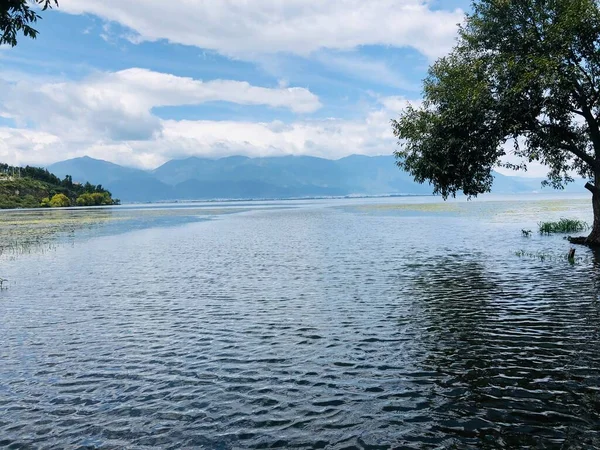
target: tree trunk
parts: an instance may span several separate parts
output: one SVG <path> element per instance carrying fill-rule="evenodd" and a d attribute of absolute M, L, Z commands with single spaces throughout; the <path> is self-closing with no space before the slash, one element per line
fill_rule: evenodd
<path fill-rule="evenodd" d="M 588 182 L 585 187 L 592 192 L 592 202 L 594 218 L 591 233 L 586 237 L 569 238 L 571 243 L 585 245 L 592 247 L 600 248 L 600 188 Z M 600 177 L 596 177 L 596 180 L 600 181 Z"/>
<path fill-rule="evenodd" d="M 588 245 L 596 246 L 600 247 L 600 193 L 596 191 L 592 196 L 592 201 L 594 218 L 593 223 L 592 230 L 590 234 L 587 238 Z"/>

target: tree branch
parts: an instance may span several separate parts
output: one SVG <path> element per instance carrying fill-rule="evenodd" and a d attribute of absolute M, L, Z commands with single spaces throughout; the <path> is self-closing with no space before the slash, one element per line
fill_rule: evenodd
<path fill-rule="evenodd" d="M 600 194 L 600 188 L 596 187 L 596 186 L 589 182 L 587 182 L 584 187 L 590 191 L 593 195 Z"/>
<path fill-rule="evenodd" d="M 583 69 L 577 60 L 577 59 L 573 53 L 572 49 L 571 52 L 571 57 L 573 61 L 571 61 L 571 63 L 586 79 L 589 84 L 589 86 L 593 93 L 595 99 L 596 97 L 597 99 L 598 94 L 594 86 L 595 86 L 594 80 L 591 77 L 589 73 Z"/>
<path fill-rule="evenodd" d="M 572 144 L 564 143 L 560 147 L 570 152 L 582 160 L 595 169 L 600 169 L 600 163 L 594 158 L 590 155 L 584 151 L 583 151 Z"/>
<path fill-rule="evenodd" d="M 572 109 L 568 109 L 569 112 L 576 114 L 580 116 L 585 117 L 585 113 L 584 115 L 583 111 Z"/>

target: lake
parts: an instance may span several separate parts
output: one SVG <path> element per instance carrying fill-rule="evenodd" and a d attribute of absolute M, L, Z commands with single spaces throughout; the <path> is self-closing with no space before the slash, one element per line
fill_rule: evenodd
<path fill-rule="evenodd" d="M 586 198 L 537 196 L 523 197 L 486 197 L 473 201 L 458 200 L 445 203 L 434 197 L 180 204 L 81 210 L 0 212 L 0 277 L 9 279 L 0 295 L 0 448 L 192 448 L 223 449 L 246 448 L 408 449 L 469 448 L 600 448 L 600 259 L 585 247 L 578 247 L 574 265 L 565 258 L 570 246 L 563 236 L 539 236 L 536 222 L 567 217 L 591 221 L 591 201 Z M 523 236 L 521 229 L 533 229 L 531 237 Z"/>

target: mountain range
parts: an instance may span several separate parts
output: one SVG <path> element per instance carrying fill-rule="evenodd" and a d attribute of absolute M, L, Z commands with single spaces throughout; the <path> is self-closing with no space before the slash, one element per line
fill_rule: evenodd
<path fill-rule="evenodd" d="M 393 156 L 376 156 L 353 155 L 336 160 L 305 156 L 290 156 L 251 158 L 242 156 L 234 156 L 216 159 L 194 157 L 169 161 L 156 169 L 149 171 L 122 166 L 106 161 L 85 157 L 58 162 L 46 168 L 60 178 L 70 174 L 74 181 L 88 181 L 94 184 L 100 184 L 123 202 L 150 202 L 174 200 L 247 199 L 288 198 L 359 195 L 432 194 L 431 185 L 416 183 L 409 174 L 398 169 Z M 524 193 L 540 191 L 542 179 L 507 176 L 494 172 L 493 193 Z M 580 182 L 567 188 L 581 190 Z"/>

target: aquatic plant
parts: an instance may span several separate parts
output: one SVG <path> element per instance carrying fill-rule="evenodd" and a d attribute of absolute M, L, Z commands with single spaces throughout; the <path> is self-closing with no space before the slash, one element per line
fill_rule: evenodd
<path fill-rule="evenodd" d="M 529 230 L 522 229 L 521 232 L 522 230 L 522 235 L 525 237 L 530 237 L 532 233 L 532 232 L 533 231 Z"/>
<path fill-rule="evenodd" d="M 583 258 L 575 256 L 575 249 L 571 248 L 567 254 L 557 255 L 544 252 L 540 251 L 535 252 L 527 251 L 522 249 L 514 252 L 517 257 L 522 258 L 536 259 L 542 262 L 555 262 L 567 260 L 571 264 L 583 261 Z"/>
<path fill-rule="evenodd" d="M 542 262 L 543 262 L 551 256 L 547 254 L 542 252 L 528 252 L 524 250 L 519 250 L 515 252 L 515 255 L 521 258 L 527 257 L 528 258 L 538 259 Z"/>
<path fill-rule="evenodd" d="M 574 219 L 570 219 L 562 218 L 556 222 L 541 222 L 538 224 L 539 228 L 539 232 L 542 234 L 562 233 L 566 233 L 581 232 L 587 230 L 590 226 L 585 222 L 580 220 Z"/>

